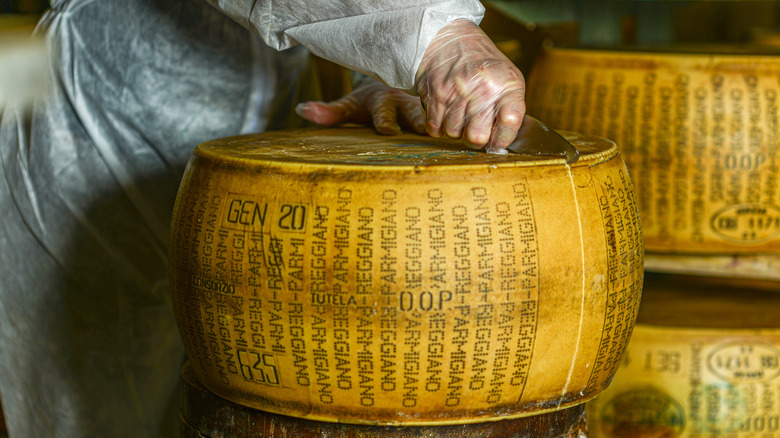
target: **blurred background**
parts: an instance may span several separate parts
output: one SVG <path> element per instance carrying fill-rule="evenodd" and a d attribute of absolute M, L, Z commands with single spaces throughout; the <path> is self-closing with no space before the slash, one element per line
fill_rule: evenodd
<path fill-rule="evenodd" d="M 608 1 L 588 0 L 498 0 L 484 2 L 489 10 L 482 27 L 496 40 L 503 41 L 505 46 L 514 45 L 514 60 L 526 72 L 541 44 L 552 44 L 558 46 L 660 46 L 709 43 L 730 44 L 780 45 L 780 1 L 679 1 L 647 0 L 641 1 L 619 0 Z"/>
<path fill-rule="evenodd" d="M 48 1 L 38 0 L 0 0 L 0 12 L 5 13 L 28 14 L 41 14 L 48 6 Z"/>
<path fill-rule="evenodd" d="M 35 28 L 36 23 L 48 6 L 48 2 L 35 0 L 0 0 L 0 120 L 2 120 L 2 107 L 10 102 L 18 102 L 27 103 L 46 90 L 46 51 L 42 38 L 30 38 Z"/>
<path fill-rule="evenodd" d="M 628 0 L 491 0 L 482 2 L 488 9 L 482 27 L 508 56 L 525 72 L 529 71 L 534 58 L 543 45 L 570 46 L 596 46 L 667 45 L 696 43 L 749 44 L 780 47 L 780 2 L 740 0 L 732 1 Z M 48 0 L 0 0 L 0 52 L 11 35 L 33 32 L 35 23 L 48 6 Z M 320 79 L 324 99 L 338 98 L 350 89 L 349 74 L 336 66 L 318 59 Z"/>

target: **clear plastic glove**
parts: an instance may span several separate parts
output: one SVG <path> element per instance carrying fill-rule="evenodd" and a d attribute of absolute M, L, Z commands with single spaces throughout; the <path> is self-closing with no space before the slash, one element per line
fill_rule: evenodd
<path fill-rule="evenodd" d="M 420 99 L 416 96 L 412 96 L 403 91 L 389 87 L 374 79 L 365 76 L 358 84 L 351 93 L 337 100 L 330 102 L 318 102 L 314 101 L 299 103 L 295 109 L 296 113 L 305 119 L 324 126 L 332 126 L 347 122 L 366 124 L 371 122 L 378 133 L 385 135 L 396 135 L 401 133 L 403 127 L 422 135 L 426 134 L 425 119 Z"/>
<path fill-rule="evenodd" d="M 445 135 L 452 138 L 463 138 L 464 143 L 474 149 L 484 148 L 490 153 L 505 153 L 508 145 L 515 139 L 525 113 L 525 81 L 523 75 L 511 61 L 502 54 L 478 26 L 467 20 L 455 20 L 440 30 L 425 52 L 416 76 L 416 86 L 427 113 L 427 132 L 434 137 Z"/>

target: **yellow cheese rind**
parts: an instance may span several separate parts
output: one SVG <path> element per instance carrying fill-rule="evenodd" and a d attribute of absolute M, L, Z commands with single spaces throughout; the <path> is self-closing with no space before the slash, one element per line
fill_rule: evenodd
<path fill-rule="evenodd" d="M 561 159 L 541 159 L 516 155 L 498 156 L 472 152 L 452 141 L 409 135 L 383 139 L 362 128 L 296 131 L 228 139 L 199 146 L 185 173 L 172 218 L 170 265 L 173 303 L 184 344 L 199 379 L 209 390 L 231 401 L 272 412 L 317 420 L 372 424 L 455 424 L 533 415 L 575 405 L 592 398 L 609 383 L 631 331 L 640 298 L 643 274 L 641 231 L 632 184 L 612 141 L 567 134 L 584 156 L 571 168 Z"/>
<path fill-rule="evenodd" d="M 648 277 L 638 320 L 628 347 L 610 387 L 587 405 L 590 436 L 597 438 L 633 437 L 637 438 L 661 436 L 679 438 L 707 437 L 762 438 L 780 437 L 780 294 L 775 290 L 756 290 L 718 286 L 713 280 L 699 285 L 694 277 L 682 279 L 667 277 Z"/>
<path fill-rule="evenodd" d="M 660 252 L 719 253 L 777 252 L 780 248 L 780 164 L 779 160 L 780 106 L 780 57 L 769 55 L 638 52 L 561 49 L 552 49 L 537 59 L 529 78 L 527 102 L 530 113 L 554 127 L 604 136 L 617 142 L 623 153 L 630 173 L 636 184 L 647 250 Z"/>
<path fill-rule="evenodd" d="M 638 438 L 664 436 L 679 438 L 698 437 L 780 437 L 780 408 L 777 396 L 780 391 L 780 369 L 776 363 L 780 358 L 780 329 L 762 330 L 666 328 L 637 324 L 624 359 L 610 387 L 588 405 L 589 430 L 594 438 L 634 437 Z"/>

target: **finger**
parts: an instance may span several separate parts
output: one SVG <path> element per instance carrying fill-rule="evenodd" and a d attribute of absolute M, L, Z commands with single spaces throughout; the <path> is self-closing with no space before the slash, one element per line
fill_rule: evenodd
<path fill-rule="evenodd" d="M 437 138 L 442 136 L 441 128 L 443 123 L 444 105 L 440 99 L 430 94 L 435 88 L 430 88 L 430 78 L 426 75 L 418 85 L 418 94 L 420 95 L 422 104 L 425 112 L 426 120 L 425 124 L 427 133 L 431 136 Z"/>
<path fill-rule="evenodd" d="M 496 123 L 492 132 L 490 140 L 485 148 L 490 151 L 496 151 L 499 149 L 504 149 L 508 146 L 515 140 L 518 131 L 522 123 L 522 119 L 525 113 L 525 104 L 523 100 L 512 97 L 508 103 L 500 107 L 496 119 Z"/>
<path fill-rule="evenodd" d="M 479 112 L 470 118 L 464 130 L 463 141 L 469 148 L 476 149 L 480 149 L 488 143 L 495 123 L 495 115 L 493 109 L 491 108 Z"/>
<path fill-rule="evenodd" d="M 326 126 L 330 126 L 350 121 L 357 121 L 358 115 L 356 114 L 357 104 L 353 98 L 348 96 L 330 103 L 313 101 L 299 103 L 295 108 L 295 112 L 300 116 L 309 121 Z"/>
<path fill-rule="evenodd" d="M 444 120 L 443 131 L 449 138 L 461 138 L 463 132 L 463 128 L 466 122 L 466 110 L 468 103 L 467 99 L 461 98 L 462 99 L 457 99 L 446 108 L 446 114 Z"/>
<path fill-rule="evenodd" d="M 474 149 L 479 149 L 486 145 L 490 139 L 494 127 L 496 123 L 497 108 L 496 105 L 496 97 L 491 93 L 476 94 L 470 102 L 467 109 L 466 124 L 463 135 L 465 144 Z"/>
<path fill-rule="evenodd" d="M 405 124 L 409 128 L 418 134 L 425 136 L 426 132 L 425 115 L 420 100 L 411 96 L 404 98 L 402 102 L 399 104 L 400 114 L 400 118 Z"/>
<path fill-rule="evenodd" d="M 380 98 L 370 104 L 369 109 L 375 129 L 379 134 L 386 135 L 397 135 L 402 132 L 397 119 L 397 112 L 390 95 L 388 94 Z"/>
<path fill-rule="evenodd" d="M 517 137 L 517 129 L 511 129 L 498 123 L 494 129 L 490 140 L 485 147 L 485 151 L 492 153 L 505 153 L 506 149 Z"/>
<path fill-rule="evenodd" d="M 426 129 L 429 135 L 437 138 L 443 136 L 442 126 L 443 128 L 443 120 L 445 112 L 445 107 L 442 102 L 435 100 L 429 100 L 428 103 L 427 112 Z"/>

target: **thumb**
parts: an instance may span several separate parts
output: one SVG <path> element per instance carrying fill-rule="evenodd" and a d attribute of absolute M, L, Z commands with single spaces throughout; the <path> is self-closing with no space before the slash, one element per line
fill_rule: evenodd
<path fill-rule="evenodd" d="M 346 122 L 352 120 L 356 105 L 352 99 L 343 98 L 339 100 L 327 103 L 325 102 L 312 101 L 299 103 L 295 108 L 295 112 L 304 119 L 320 125 L 331 126 Z"/>

